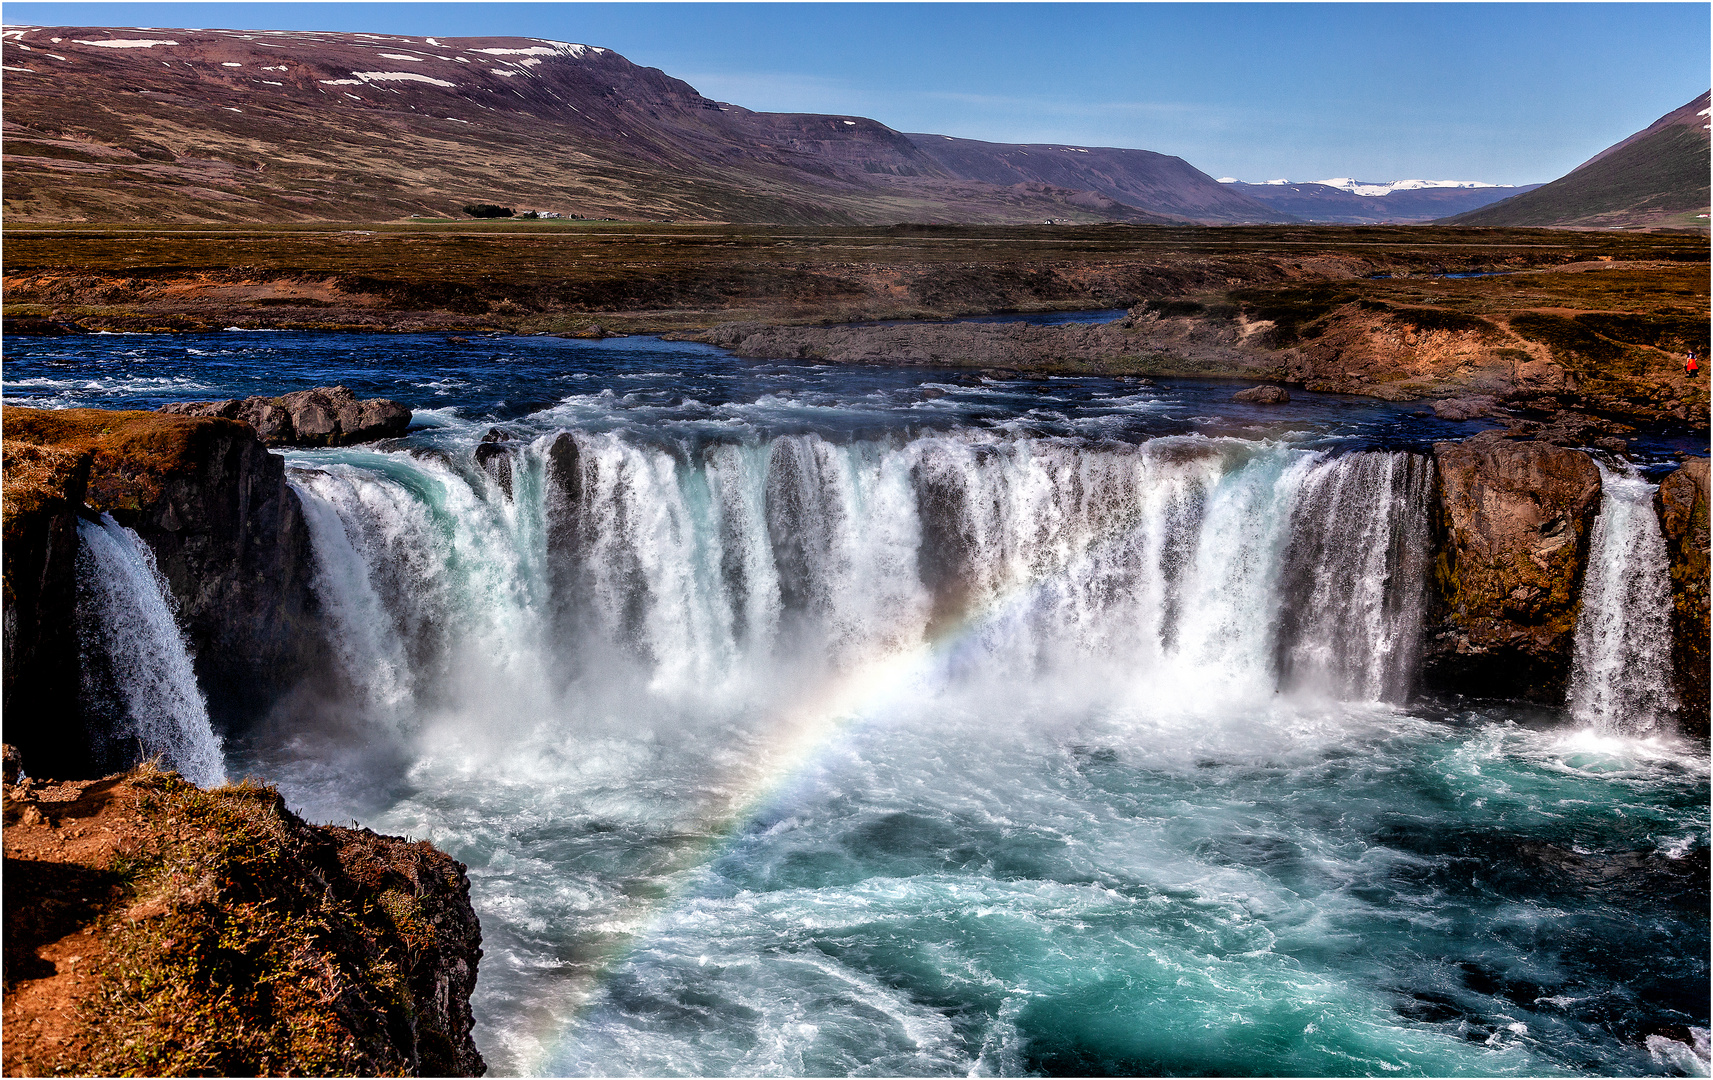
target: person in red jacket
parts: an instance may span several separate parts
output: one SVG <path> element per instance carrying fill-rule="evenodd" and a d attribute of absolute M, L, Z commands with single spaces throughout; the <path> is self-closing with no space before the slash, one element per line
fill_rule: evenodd
<path fill-rule="evenodd" d="M 1687 356 L 1685 368 L 1687 378 L 1695 378 L 1698 373 L 1698 364 L 1695 353 L 1692 349 Z"/>

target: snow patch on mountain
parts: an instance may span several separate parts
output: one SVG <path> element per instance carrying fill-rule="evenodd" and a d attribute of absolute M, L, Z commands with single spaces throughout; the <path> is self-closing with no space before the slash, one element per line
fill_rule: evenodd
<path fill-rule="evenodd" d="M 175 46 L 179 42 L 172 40 L 146 39 L 113 39 L 89 40 L 73 39 L 75 43 L 98 47 L 111 48 L 151 48 L 158 45 Z"/>
<path fill-rule="evenodd" d="M 594 48 L 581 44 L 561 42 L 544 39 L 532 39 L 542 41 L 542 45 L 520 48 L 481 48 L 467 51 L 496 56 L 516 55 L 521 56 L 568 56 L 579 59 L 585 52 L 592 52 L 598 55 L 607 51 L 602 48 Z"/>
<path fill-rule="evenodd" d="M 447 81 L 412 72 L 352 72 L 354 77 L 365 82 L 405 81 L 424 83 L 446 88 L 454 88 L 457 84 Z"/>

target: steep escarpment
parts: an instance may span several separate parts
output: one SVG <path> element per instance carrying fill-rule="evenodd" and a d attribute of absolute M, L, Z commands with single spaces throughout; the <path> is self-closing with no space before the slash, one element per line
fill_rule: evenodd
<path fill-rule="evenodd" d="M 1704 458 L 1688 461 L 1660 483 L 1657 502 L 1671 566 L 1673 609 L 1673 664 L 1685 730 L 1706 734 L 1709 717 L 1709 462 Z"/>
<path fill-rule="evenodd" d="M 302 510 L 284 479 L 283 459 L 269 453 L 249 426 L 229 419 L 165 416 L 154 413 L 6 408 L 3 413 L 8 502 L 16 489 L 24 498 L 7 513 L 7 534 L 24 540 L 5 549 L 8 641 L 21 644 L 17 660 L 8 655 L 5 686 L 8 736 L 41 768 L 62 776 L 89 775 L 88 734 L 41 718 L 63 715 L 81 691 L 70 636 L 77 626 L 73 512 L 108 513 L 146 542 L 179 607 L 179 620 L 196 648 L 196 676 L 217 721 L 240 723 L 255 719 L 308 672 L 317 669 L 324 649 L 310 588 L 314 562 Z M 58 470 L 32 467 L 33 462 L 59 462 Z"/>
<path fill-rule="evenodd" d="M 246 785 L 204 791 L 147 766 L 99 781 L 18 783 L 10 766 L 5 795 L 5 1070 L 8 1075 L 481 1075 L 485 1068 L 472 1040 L 470 1006 L 482 944 L 464 866 L 426 844 L 355 829 L 309 825 L 289 811 L 272 788 Z"/>
<path fill-rule="evenodd" d="M 1600 505 L 1601 480 L 1597 467 L 1587 454 L 1539 442 L 1518 442 L 1490 433 L 1458 443 L 1436 443 L 1438 544 L 1434 575 L 1435 604 L 1424 652 L 1424 684 L 1435 690 L 1478 696 L 1519 697 L 1550 702 L 1562 700 L 1591 528 Z"/>

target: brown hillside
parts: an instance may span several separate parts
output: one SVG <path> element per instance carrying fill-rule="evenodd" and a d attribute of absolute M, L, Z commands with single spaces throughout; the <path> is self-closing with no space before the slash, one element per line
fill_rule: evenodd
<path fill-rule="evenodd" d="M 758 113 L 705 98 L 689 85 L 602 48 L 525 38 L 436 39 L 336 33 L 11 27 L 4 32 L 5 213 L 15 221 L 247 221 L 374 220 L 458 214 L 465 204 L 484 203 L 594 218 L 830 223 L 1168 220 L 1097 193 L 1040 183 L 997 185 L 960 179 L 897 132 L 863 117 Z"/>

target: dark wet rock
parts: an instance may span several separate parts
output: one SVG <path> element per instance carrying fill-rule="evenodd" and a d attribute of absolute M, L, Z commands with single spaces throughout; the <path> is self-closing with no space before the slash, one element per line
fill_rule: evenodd
<path fill-rule="evenodd" d="M 157 410 L 163 413 L 192 416 L 220 416 L 250 424 L 266 446 L 341 446 L 404 435 L 412 416 L 411 410 L 399 402 L 380 398 L 360 400 L 344 385 L 295 392 L 272 398 L 258 396 L 215 402 L 174 403 Z"/>
<path fill-rule="evenodd" d="M 1284 387 L 1273 385 L 1261 385 L 1237 392 L 1232 395 L 1232 400 L 1254 404 L 1280 404 L 1287 403 L 1291 400 L 1288 392 Z"/>
<path fill-rule="evenodd" d="M 99 741 L 81 726 L 75 611 L 76 513 L 107 512 L 146 542 L 178 605 L 180 620 L 194 646 L 196 673 L 216 722 L 236 727 L 259 719 L 306 674 L 327 667 L 326 647 L 311 589 L 313 556 L 300 502 L 285 480 L 284 461 L 264 448 L 251 428 L 229 419 L 85 409 L 41 410 L 9 407 L 4 410 L 4 450 L 8 465 L 8 503 L 15 485 L 28 497 L 8 511 L 5 549 L 6 703 L 8 715 L 54 717 L 54 723 L 8 728 L 8 738 L 51 776 L 94 776 L 129 763 L 129 758 L 96 760 Z M 34 486 L 13 484 L 32 454 L 54 453 L 58 473 Z"/>
<path fill-rule="evenodd" d="M 510 448 L 506 444 L 514 442 L 514 437 L 500 428 L 491 428 L 474 450 L 474 459 L 477 465 L 494 478 L 508 499 L 513 495 L 513 472 Z"/>
<path fill-rule="evenodd" d="M 82 333 L 82 329 L 75 324 L 62 319 L 33 316 L 13 316 L 9 315 L 4 317 L 0 330 L 4 335 L 37 336 L 63 336 Z"/>
<path fill-rule="evenodd" d="M 1709 461 L 1704 457 L 1689 460 L 1661 482 L 1656 504 L 1670 561 L 1673 605 L 1673 668 L 1681 709 L 1681 724 L 1686 733 L 1707 734 L 1709 725 Z"/>
<path fill-rule="evenodd" d="M 1539 442 L 1521 442 L 1486 433 L 1459 443 L 1436 443 L 1436 511 L 1439 539 L 1435 570 L 1435 603 L 1424 658 L 1424 683 L 1431 689 L 1445 692 L 1557 702 L 1563 698 L 1591 526 L 1599 508 L 1601 486 L 1598 470 L 1588 454 Z"/>

